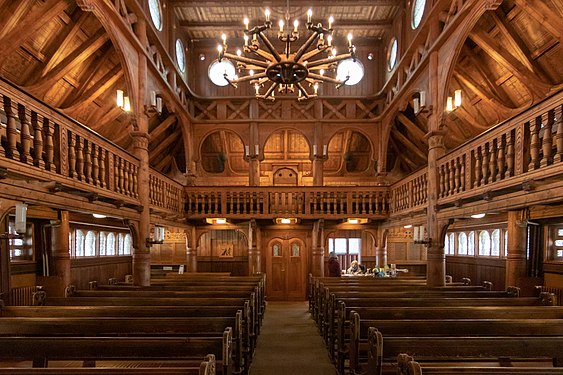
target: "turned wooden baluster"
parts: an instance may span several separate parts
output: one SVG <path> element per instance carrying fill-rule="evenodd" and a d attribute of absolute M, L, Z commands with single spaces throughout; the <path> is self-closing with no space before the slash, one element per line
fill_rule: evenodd
<path fill-rule="evenodd" d="M 438 169 L 439 169 L 439 185 L 440 191 L 438 192 L 438 196 L 443 198 L 444 196 L 445 198 L 445 178 L 444 165 L 440 165 Z"/>
<path fill-rule="evenodd" d="M 498 181 L 502 180 L 505 172 L 505 140 L 504 135 L 500 135 L 497 139 L 497 173 L 495 178 L 497 182 Z"/>
<path fill-rule="evenodd" d="M 489 153 L 490 160 L 489 158 L 489 175 L 488 182 L 491 183 L 495 181 L 495 179 L 497 172 L 497 153 L 494 140 L 492 140 L 489 144 L 490 148 Z"/>
<path fill-rule="evenodd" d="M 83 152 L 84 148 L 84 142 L 83 138 L 78 135 L 77 134 L 76 151 L 76 168 L 77 178 L 82 181 L 84 180 L 84 156 Z"/>
<path fill-rule="evenodd" d="M 489 147 L 488 149 L 488 144 L 486 144 L 481 147 L 482 170 L 481 185 L 485 185 L 486 184 L 488 180 L 489 166 L 489 160 L 488 153 Z"/>
<path fill-rule="evenodd" d="M 460 163 L 460 187 L 459 192 L 463 192 L 465 191 L 466 183 L 466 165 L 465 167 L 466 160 L 466 156 L 465 154 L 461 156 Z"/>
<path fill-rule="evenodd" d="M 126 160 L 124 160 L 123 169 L 123 181 L 124 185 L 123 186 L 124 194 L 131 196 L 131 191 L 129 190 L 130 186 L 129 182 L 130 182 L 129 168 L 129 164 L 131 164 Z"/>
<path fill-rule="evenodd" d="M 120 157 L 118 157 L 118 161 L 117 172 L 118 173 L 117 178 L 117 182 L 118 192 L 122 194 L 125 194 L 124 178 L 124 165 L 125 161 Z"/>
<path fill-rule="evenodd" d="M 84 146 L 84 172 L 85 180 L 88 184 L 93 182 L 92 175 L 92 146 L 90 141 L 85 141 Z"/>
<path fill-rule="evenodd" d="M 509 177 L 514 176 L 515 153 L 514 146 L 514 139 L 513 132 L 509 131 L 506 135 L 506 168 L 504 178 L 508 178 Z"/>
<path fill-rule="evenodd" d="M 420 183 L 419 178 L 416 178 L 413 182 L 413 206 L 415 206 L 419 204 L 420 196 Z"/>
<path fill-rule="evenodd" d="M 475 163 L 474 170 L 474 175 L 473 188 L 480 186 L 481 182 L 482 172 L 482 164 L 481 151 L 481 147 L 478 147 L 474 152 Z"/>
<path fill-rule="evenodd" d="M 553 147 L 552 128 L 554 121 L 554 116 L 555 114 L 553 110 L 551 110 L 541 116 L 543 127 L 543 131 L 542 146 L 543 156 L 540 162 L 540 167 L 544 167 L 553 163 L 552 153 L 553 151 Z"/>
<path fill-rule="evenodd" d="M 12 105 L 12 102 L 10 98 L 4 95 L 3 99 L 4 109 L 7 119 L 6 129 L 7 147 L 5 151 L 5 156 L 11 159 L 15 160 L 19 159 L 19 153 L 17 149 L 17 140 L 18 136 L 17 127 L 17 123 L 15 111 Z"/>
<path fill-rule="evenodd" d="M 34 150 L 33 165 L 42 169 L 46 168 L 43 159 L 43 146 L 44 148 L 43 139 L 43 129 L 42 124 L 39 120 L 37 112 L 31 112 L 31 122 L 33 130 L 34 135 L 33 140 L 34 146 Z"/>
<path fill-rule="evenodd" d="M 31 149 L 31 143 L 30 122 L 28 114 L 26 112 L 26 108 L 22 105 L 18 103 L 18 115 L 20 122 L 20 140 L 21 144 L 20 161 L 27 164 L 32 165 L 33 160 L 32 160 L 30 151 Z"/>
<path fill-rule="evenodd" d="M 43 129 L 45 133 L 45 140 L 44 144 L 45 152 L 45 168 L 46 170 L 54 172 L 56 168 L 54 161 L 54 140 L 55 124 L 47 118 L 43 118 Z"/>
<path fill-rule="evenodd" d="M 137 165 L 133 165 L 133 183 L 134 187 L 133 191 L 135 199 L 136 198 L 138 198 L 138 167 Z"/>
<path fill-rule="evenodd" d="M 92 167 L 92 183 L 97 186 L 100 186 L 99 170 L 100 158 L 100 148 L 98 145 L 94 144 L 92 146 L 93 150 Z"/>
<path fill-rule="evenodd" d="M 540 145 L 539 132 L 541 124 L 541 117 L 537 117 L 529 123 L 530 127 L 530 162 L 528 166 L 529 171 L 536 169 L 539 165 L 539 159 Z"/>
<path fill-rule="evenodd" d="M 562 120 L 563 114 L 563 105 L 558 105 L 555 109 L 554 113 L 555 125 L 557 127 L 557 131 L 555 137 L 556 149 L 557 147 L 556 155 L 554 159 L 557 162 L 563 162 L 563 118 Z"/>
<path fill-rule="evenodd" d="M 445 163 L 445 170 L 444 174 L 445 180 L 445 196 L 447 196 L 451 195 L 452 190 L 453 178 L 453 174 L 450 167 L 450 162 L 446 162 L 448 163 Z"/>
<path fill-rule="evenodd" d="M 461 186 L 461 181 L 462 177 L 461 170 L 462 163 L 460 161 L 460 157 L 456 157 L 454 161 L 455 165 L 455 171 L 454 175 L 455 181 L 455 188 L 454 193 L 458 193 L 462 191 Z"/>
<path fill-rule="evenodd" d="M 76 140 L 75 136 L 72 132 L 68 131 L 69 137 L 69 150 L 68 154 L 69 168 L 69 176 L 73 178 L 77 178 L 76 165 L 76 158 L 77 160 L 76 151 Z"/>
<path fill-rule="evenodd" d="M 104 150 L 101 146 L 100 149 L 100 157 L 99 170 L 100 186 L 104 188 L 108 188 L 108 183 L 106 177 L 107 170 L 106 165 L 106 150 Z"/>

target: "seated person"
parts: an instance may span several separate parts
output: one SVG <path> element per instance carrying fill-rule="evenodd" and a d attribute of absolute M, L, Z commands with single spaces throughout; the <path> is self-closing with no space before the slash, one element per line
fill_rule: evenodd
<path fill-rule="evenodd" d="M 358 264 L 360 263 L 356 260 L 354 260 L 353 262 L 352 260 L 351 266 L 347 271 L 348 274 L 352 274 L 356 275 L 359 274 L 363 274 L 365 271 L 365 266 Z"/>
<path fill-rule="evenodd" d="M 337 256 L 332 252 L 331 251 L 330 256 L 328 261 L 328 265 L 329 277 L 340 277 L 341 275 L 340 265 Z"/>

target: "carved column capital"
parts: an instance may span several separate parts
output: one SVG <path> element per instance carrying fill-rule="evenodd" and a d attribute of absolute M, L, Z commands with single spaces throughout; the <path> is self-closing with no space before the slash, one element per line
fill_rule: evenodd
<path fill-rule="evenodd" d="M 92 0 L 76 0 L 77 4 L 81 9 L 83 11 L 87 12 L 91 12 L 93 11 L 95 7 L 94 3 L 96 2 Z"/>
<path fill-rule="evenodd" d="M 133 140 L 133 147 L 136 148 L 144 149 L 148 150 L 148 149 L 150 138 L 149 134 L 145 132 L 138 131 L 134 131 L 130 133 Z"/>
<path fill-rule="evenodd" d="M 445 134 L 443 131 L 433 131 L 426 134 L 426 138 L 428 139 L 429 150 L 436 148 L 445 148 L 444 142 L 444 138 Z"/>

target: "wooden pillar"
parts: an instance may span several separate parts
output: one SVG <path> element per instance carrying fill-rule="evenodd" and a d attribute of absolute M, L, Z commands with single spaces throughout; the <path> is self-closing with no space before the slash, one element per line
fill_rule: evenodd
<path fill-rule="evenodd" d="M 69 221 L 69 211 L 59 211 L 58 216 L 58 220 L 59 222 L 51 227 L 51 257 L 52 261 L 51 270 L 51 275 L 59 279 L 61 283 L 61 290 L 57 290 L 56 292 L 58 296 L 64 296 L 64 289 L 71 284 L 71 265 L 69 239 L 70 228 Z"/>
<path fill-rule="evenodd" d="M 311 272 L 313 276 L 318 277 L 324 277 L 324 239 L 324 221 L 325 220 L 321 219 L 313 223 L 312 240 L 312 263 Z"/>
<path fill-rule="evenodd" d="M 508 236 L 505 281 L 505 287 L 512 286 L 523 287 L 522 282 L 526 275 L 526 257 L 527 229 L 526 222 L 523 218 L 523 211 L 508 211 L 508 222 L 507 224 Z"/>
<path fill-rule="evenodd" d="M 248 249 L 248 274 L 250 275 L 257 274 L 262 272 L 261 265 L 261 251 L 259 246 L 258 246 L 260 234 L 260 230 L 257 226 L 257 222 L 253 219 L 249 222 Z"/>
<path fill-rule="evenodd" d="M 188 234 L 186 232 L 187 238 L 186 245 L 186 258 L 187 268 L 186 272 L 193 273 L 197 272 L 197 235 L 195 227 L 192 227 Z"/>
<path fill-rule="evenodd" d="M 8 216 L 7 212 L 11 210 L 11 207 L 7 206 L 3 207 L 2 201 L 0 203 L 0 295 L 5 296 L 9 296 L 10 286 L 10 268 L 9 245 L 9 241 L 8 236 L 1 236 L 9 232 L 8 220 Z M 4 302 L 9 303 L 9 300 Z"/>
<path fill-rule="evenodd" d="M 260 186 L 260 162 L 257 154 L 248 158 L 249 164 L 249 186 Z"/>
<path fill-rule="evenodd" d="M 378 236 L 375 250 L 376 260 L 376 266 L 380 268 L 385 266 L 387 263 L 387 251 L 386 244 L 387 246 L 386 239 L 386 230 L 383 230 Z"/>
<path fill-rule="evenodd" d="M 138 236 L 138 241 L 139 247 L 134 249 L 133 260 L 133 279 L 134 285 L 146 286 L 150 285 L 150 244 L 147 243 L 147 239 L 150 238 L 150 198 L 149 194 L 150 190 L 149 179 L 150 175 L 149 166 L 149 155 L 148 151 L 149 137 L 148 132 L 137 131 L 132 132 L 133 142 L 133 154 L 141 161 L 138 170 L 138 188 L 139 202 L 141 207 Z M 140 129 L 148 129 L 148 120 L 145 116 L 140 116 L 139 120 L 147 123 Z"/>
<path fill-rule="evenodd" d="M 313 155 L 312 165 L 313 171 L 313 186 L 323 186 L 324 184 L 324 162 L 325 158 L 322 156 Z"/>

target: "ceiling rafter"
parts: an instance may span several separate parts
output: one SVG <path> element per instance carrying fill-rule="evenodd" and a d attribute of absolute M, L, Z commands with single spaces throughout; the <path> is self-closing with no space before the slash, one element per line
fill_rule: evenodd
<path fill-rule="evenodd" d="M 166 150 L 172 143 L 174 141 L 178 138 L 177 134 L 173 133 L 167 137 L 160 143 L 155 147 L 151 149 L 149 144 L 149 155 L 150 159 L 154 159 L 154 156 L 158 155 Z"/>
<path fill-rule="evenodd" d="M 107 92 L 110 88 L 114 86 L 117 81 L 123 76 L 123 70 L 120 64 L 116 65 L 109 71 L 99 80 L 87 90 L 84 94 L 80 96 L 76 95 L 74 101 L 77 104 L 71 109 L 75 110 L 90 104 L 99 97 Z"/>
<path fill-rule="evenodd" d="M 1 9 L 5 10 L 0 13 L 0 16 L 3 21 L 2 24 L 3 27 L 0 30 L 0 40 L 8 33 L 16 27 L 23 17 L 25 17 L 36 2 L 35 0 L 23 0 L 19 1 L 10 1 L 9 6 L 5 7 L 3 3 Z"/>
<path fill-rule="evenodd" d="M 485 103 L 494 108 L 495 110 L 500 111 L 504 114 L 508 115 L 510 111 L 506 105 L 495 98 L 487 89 L 483 87 L 477 82 L 467 73 L 458 66 L 454 72 L 454 76 L 458 82 L 467 88 L 471 91 L 477 96 Z"/>
<path fill-rule="evenodd" d="M 473 128 L 476 129 L 475 135 L 485 130 L 488 130 L 490 126 L 487 124 L 483 124 L 471 114 L 462 106 L 457 108 L 454 113 L 456 117 L 457 117 L 464 122 L 468 124 Z"/>
<path fill-rule="evenodd" d="M 473 32 L 468 36 L 492 58 L 507 69 L 517 78 L 533 92 L 537 92 L 542 97 L 549 91 L 550 87 L 549 85 L 539 80 L 535 74 L 531 71 L 515 57 L 509 53 L 496 41 L 486 33 L 482 32 Z"/>
<path fill-rule="evenodd" d="M 29 38 L 42 28 L 48 22 L 59 15 L 67 9 L 69 5 L 67 0 L 47 0 L 42 6 L 34 8 L 33 10 L 21 18 L 16 20 L 16 25 L 8 32 L 0 38 L 0 44 L 3 50 L 0 56 L 0 65 L 12 52 L 16 50 Z"/>
<path fill-rule="evenodd" d="M 395 150 L 397 158 L 397 161 L 402 162 L 407 165 L 407 168 L 409 168 L 409 171 L 413 171 L 417 169 L 420 165 L 417 165 L 405 152 L 401 152 L 401 149 L 397 143 L 393 138 L 389 138 L 392 145 Z"/>
<path fill-rule="evenodd" d="M 96 111 L 93 116 L 89 119 L 89 124 L 99 124 L 99 126 L 90 126 L 94 129 L 105 129 L 107 126 L 112 124 L 123 112 L 121 108 L 112 103 L 108 111 L 101 108 L 100 111 Z M 103 113 L 102 117 L 98 119 L 95 118 L 101 113 Z"/>
<path fill-rule="evenodd" d="M 408 138 L 396 129 L 394 128 L 392 131 L 393 136 L 401 143 L 405 146 L 420 158 L 425 161 L 427 160 L 427 154 L 421 150 L 417 144 L 413 142 Z"/>
<path fill-rule="evenodd" d="M 549 82 L 549 78 L 539 64 L 531 57 L 531 53 L 524 42 L 514 30 L 512 26 L 505 19 L 498 16 L 497 13 L 491 12 L 490 14 L 499 31 L 509 43 L 515 53 L 517 58 L 531 71 L 539 77 L 542 81 Z"/>
<path fill-rule="evenodd" d="M 174 125 L 177 121 L 177 119 L 176 115 L 172 114 L 171 114 L 163 121 L 158 124 L 150 133 L 150 138 L 151 142 L 154 141 L 160 137 L 170 126 Z"/>
<path fill-rule="evenodd" d="M 400 6 L 403 0 L 325 0 L 310 0 L 304 5 L 310 7 L 315 7 L 344 6 L 350 5 L 357 6 L 361 5 L 376 6 Z M 197 7 L 215 7 L 220 6 L 224 8 L 233 7 L 240 7 L 240 3 L 232 2 L 230 3 L 223 0 L 204 0 L 206 1 L 197 2 Z M 266 5 L 270 5 L 270 7 L 279 6 L 285 8 L 287 2 L 283 1 L 279 1 L 274 5 L 275 1 L 271 1 L 267 4 L 262 0 L 244 0 L 244 6 L 249 7 L 265 7 Z M 194 2 L 187 0 L 169 0 L 168 5 L 172 7 L 194 7 Z"/>
<path fill-rule="evenodd" d="M 73 69 L 77 65 L 83 62 L 102 47 L 110 38 L 102 27 L 99 30 L 81 45 L 62 60 L 51 70 L 41 78 L 39 82 L 29 87 L 30 90 L 40 90 L 50 86 L 55 82 L 62 78 Z"/>
<path fill-rule="evenodd" d="M 425 143 L 427 143 L 426 139 L 425 138 L 426 133 L 418 127 L 418 125 L 412 121 L 403 113 L 399 112 L 397 116 L 397 120 L 401 122 L 414 137 L 419 138 Z"/>
<path fill-rule="evenodd" d="M 544 2 L 536 0 L 515 0 L 516 4 L 523 9 L 543 27 L 562 43 L 563 39 L 563 22 L 560 15 L 556 14 L 557 12 L 547 6 Z"/>

